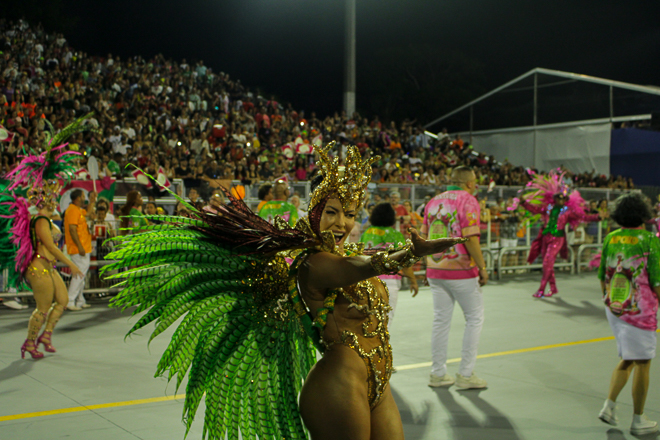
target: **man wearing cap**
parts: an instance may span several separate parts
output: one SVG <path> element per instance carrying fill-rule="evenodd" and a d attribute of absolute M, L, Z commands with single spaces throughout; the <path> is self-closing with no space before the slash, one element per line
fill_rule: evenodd
<path fill-rule="evenodd" d="M 269 222 L 272 223 L 275 216 L 278 215 L 288 222 L 291 227 L 295 226 L 298 219 L 298 212 L 296 206 L 287 202 L 290 193 L 289 190 L 288 183 L 282 179 L 278 179 L 273 186 L 272 191 L 273 199 L 264 204 L 262 208 L 259 210 L 258 215 Z"/>
<path fill-rule="evenodd" d="M 479 242 L 480 206 L 474 195 L 477 189 L 475 172 L 469 167 L 459 166 L 452 171 L 452 183 L 446 191 L 433 198 L 425 205 L 422 234 L 430 239 L 445 237 L 470 237 L 466 244 L 460 244 L 443 253 L 427 257 L 427 276 L 433 297 L 434 309 L 434 317 L 431 340 L 432 350 L 432 367 L 429 386 L 434 387 L 449 386 L 456 383 L 457 387 L 464 389 L 475 388 L 486 388 L 487 382 L 475 375 L 473 370 L 476 363 L 478 343 L 484 319 L 484 310 L 481 286 L 487 283 L 488 275 Z M 456 301 L 465 315 L 466 323 L 459 369 L 455 379 L 447 373 L 447 348 L 453 310 Z"/>

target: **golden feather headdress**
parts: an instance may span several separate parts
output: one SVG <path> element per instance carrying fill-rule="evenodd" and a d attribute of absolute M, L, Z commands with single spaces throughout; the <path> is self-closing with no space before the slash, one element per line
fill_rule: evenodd
<path fill-rule="evenodd" d="M 311 212 L 318 204 L 329 196 L 335 194 L 339 199 L 344 210 L 347 211 L 352 202 L 356 202 L 356 209 L 362 205 L 366 188 L 371 179 L 372 171 L 371 164 L 380 158 L 378 156 L 363 160 L 356 146 L 349 146 L 346 151 L 346 155 L 343 166 L 339 166 L 339 157 L 331 159 L 328 154 L 335 145 L 334 141 L 323 147 L 316 150 L 320 157 L 317 164 L 324 179 L 313 192 L 310 199 L 308 211 Z"/>

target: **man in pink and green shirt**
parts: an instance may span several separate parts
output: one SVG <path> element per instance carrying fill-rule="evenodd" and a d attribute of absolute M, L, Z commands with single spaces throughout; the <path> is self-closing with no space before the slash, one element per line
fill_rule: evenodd
<path fill-rule="evenodd" d="M 433 295 L 434 307 L 434 317 L 431 341 L 432 345 L 432 366 L 429 386 L 435 387 L 448 386 L 454 383 L 460 388 L 486 388 L 486 381 L 477 377 L 473 372 L 476 361 L 478 343 L 484 319 L 484 311 L 481 287 L 487 283 L 488 275 L 479 242 L 480 228 L 479 229 L 480 207 L 474 195 L 477 189 L 475 173 L 469 167 L 456 167 L 452 173 L 452 184 L 447 191 L 431 199 L 425 207 L 422 232 L 429 240 L 444 237 L 470 237 L 467 243 L 458 245 L 443 253 L 427 257 L 427 277 Z M 459 370 L 455 379 L 447 373 L 447 350 L 450 325 L 455 302 L 459 303 L 465 316 L 466 326 Z"/>

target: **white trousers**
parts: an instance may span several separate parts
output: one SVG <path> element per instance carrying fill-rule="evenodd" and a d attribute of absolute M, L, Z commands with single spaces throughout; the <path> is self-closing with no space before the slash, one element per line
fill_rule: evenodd
<path fill-rule="evenodd" d="M 388 315 L 388 328 L 391 328 L 394 315 L 396 307 L 398 300 L 398 294 L 401 288 L 402 279 L 382 279 L 388 289 L 389 293 L 389 305 L 391 306 L 391 310 Z"/>
<path fill-rule="evenodd" d="M 90 264 L 90 253 L 86 253 L 84 257 L 82 257 L 78 254 L 69 255 L 69 257 L 74 264 L 80 269 L 84 276 L 82 277 L 72 277 L 68 291 L 68 306 L 76 306 L 80 307 L 86 303 L 83 293 L 86 277 Z"/>
<path fill-rule="evenodd" d="M 482 292 L 477 278 L 454 280 L 432 279 L 428 279 L 433 297 L 434 309 L 434 316 L 431 339 L 432 349 L 432 374 L 442 376 L 447 373 L 446 365 L 449 334 L 454 305 L 457 300 L 462 310 L 466 321 L 461 356 L 461 360 L 458 373 L 466 377 L 471 376 L 476 362 L 478 344 L 484 320 L 484 309 Z"/>

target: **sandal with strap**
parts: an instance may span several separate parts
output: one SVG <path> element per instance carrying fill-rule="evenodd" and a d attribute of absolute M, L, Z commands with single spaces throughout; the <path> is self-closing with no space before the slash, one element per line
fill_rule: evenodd
<path fill-rule="evenodd" d="M 40 359 L 44 357 L 43 353 L 38 351 L 37 346 L 34 340 L 26 339 L 24 343 L 21 348 L 21 354 L 23 359 L 25 359 L 25 352 L 27 352 L 31 355 L 33 359 Z"/>
<path fill-rule="evenodd" d="M 43 344 L 45 351 L 51 353 L 55 353 L 56 351 L 55 347 L 52 344 L 51 339 L 52 335 L 52 331 L 45 330 L 39 337 L 36 342 L 36 345 Z"/>

